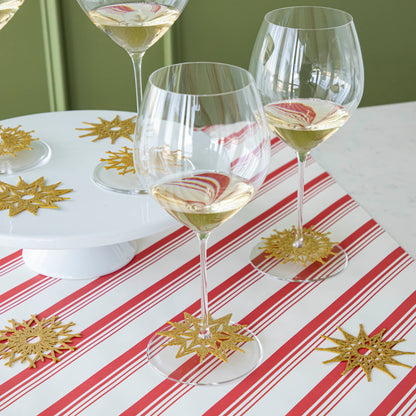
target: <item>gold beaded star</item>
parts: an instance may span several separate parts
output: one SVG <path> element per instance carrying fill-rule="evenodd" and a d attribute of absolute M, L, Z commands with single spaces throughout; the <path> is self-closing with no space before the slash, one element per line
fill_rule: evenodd
<path fill-rule="evenodd" d="M 339 327 L 337 329 L 341 331 L 344 336 L 345 340 L 333 338 L 322 335 L 322 337 L 336 343 L 340 347 L 324 348 L 316 348 L 317 350 L 334 352 L 339 355 L 329 360 L 322 362 L 325 363 L 347 361 L 346 369 L 341 373 L 344 375 L 356 367 L 360 366 L 367 376 L 367 380 L 371 381 L 370 375 L 373 368 L 376 368 L 395 378 L 393 374 L 387 369 L 386 364 L 391 364 L 409 368 L 413 367 L 403 364 L 394 359 L 394 356 L 406 354 L 415 354 L 412 352 L 405 352 L 392 349 L 399 343 L 405 341 L 404 339 L 389 341 L 383 341 L 382 339 L 385 329 L 370 338 L 365 332 L 361 323 L 358 336 L 356 338 Z"/>
<path fill-rule="evenodd" d="M 25 149 L 33 150 L 30 146 L 32 141 L 40 140 L 37 138 L 33 138 L 32 135 L 33 131 L 28 132 L 20 129 L 20 125 L 14 128 L 0 126 L 0 156 L 10 155 L 15 156 L 19 152 Z"/>
<path fill-rule="evenodd" d="M 332 250 L 337 243 L 331 241 L 328 236 L 331 233 L 322 233 L 312 229 L 313 227 L 303 229 L 303 247 L 295 247 L 294 244 L 296 237 L 296 227 L 292 225 L 292 228 L 281 231 L 273 230 L 275 232 L 267 238 L 263 237 L 264 245 L 259 248 L 264 250 L 266 257 L 272 257 L 280 260 L 284 263 L 292 262 L 293 263 L 301 263 L 304 267 L 308 264 L 317 261 L 321 263 L 325 263 L 324 259 L 332 254 L 336 254 Z"/>
<path fill-rule="evenodd" d="M 75 324 L 71 322 L 67 324 L 62 323 L 56 315 L 48 319 L 43 318 L 39 320 L 36 315 L 32 315 L 29 321 L 18 322 L 13 319 L 8 321 L 13 325 L 0 331 L 0 357 L 6 359 L 5 365 L 11 367 L 15 362 L 20 361 L 20 363 L 28 362 L 30 367 L 35 368 L 37 360 L 45 361 L 45 359 L 50 359 L 57 363 L 60 359 L 56 356 L 66 350 L 76 350 L 75 346 L 69 345 L 73 337 L 81 337 L 81 334 L 72 334 L 69 328 Z"/>
<path fill-rule="evenodd" d="M 208 319 L 209 328 L 211 336 L 206 339 L 200 337 L 201 325 L 201 320 L 187 313 L 184 313 L 185 320 L 181 322 L 168 322 L 175 329 L 168 331 L 162 331 L 157 334 L 173 339 L 163 346 L 180 346 L 175 358 L 180 358 L 189 354 L 197 354 L 200 358 L 201 363 L 205 357 L 211 354 L 227 363 L 227 351 L 238 351 L 245 352 L 237 346 L 240 343 L 254 340 L 253 339 L 238 332 L 247 325 L 242 325 L 230 324 L 231 314 L 225 316 L 214 320 L 210 315 Z"/>
<path fill-rule="evenodd" d="M 62 197 L 63 194 L 73 191 L 73 189 L 56 189 L 60 184 L 61 182 L 51 185 L 46 186 L 43 176 L 31 183 L 27 183 L 20 177 L 17 185 L 12 185 L 4 182 L 0 182 L 0 210 L 8 209 L 10 217 L 26 210 L 36 215 L 38 208 L 58 208 L 55 202 L 61 201 L 69 199 L 68 197 Z"/>
<path fill-rule="evenodd" d="M 107 162 L 104 168 L 108 170 L 109 169 L 116 169 L 120 175 L 124 175 L 128 173 L 135 174 L 133 155 L 132 149 L 123 146 L 119 152 L 107 151 L 106 153 L 110 156 L 107 158 L 101 158 L 100 161 Z"/>
<path fill-rule="evenodd" d="M 128 139 L 132 141 L 131 135 L 135 132 L 135 123 L 133 120 L 135 117 L 123 120 L 122 121 L 118 115 L 112 120 L 110 121 L 105 120 L 100 117 L 98 117 L 101 123 L 92 123 L 84 122 L 82 123 L 92 126 L 85 128 L 77 128 L 77 130 L 84 130 L 90 132 L 80 136 L 80 138 L 91 136 L 98 136 L 93 140 L 93 142 L 107 138 L 111 138 L 111 144 L 114 144 L 118 138 L 123 137 Z"/>

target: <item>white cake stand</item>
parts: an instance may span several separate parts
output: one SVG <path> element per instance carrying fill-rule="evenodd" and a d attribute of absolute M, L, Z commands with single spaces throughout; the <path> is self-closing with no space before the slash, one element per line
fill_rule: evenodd
<path fill-rule="evenodd" d="M 136 240 L 165 230 L 176 223 L 164 212 L 160 206 L 147 195 L 129 195 L 108 191 L 96 185 L 91 179 L 94 168 L 107 150 L 116 151 L 123 146 L 132 146 L 132 142 L 121 137 L 112 145 L 109 138 L 93 142 L 94 137 L 78 138 L 84 133 L 75 129 L 84 127 L 83 122 L 99 123 L 98 117 L 111 121 L 118 113 L 121 119 L 132 117 L 134 113 L 124 112 L 87 110 L 36 114 L 6 120 L 2 123 L 11 127 L 19 125 L 25 130 L 34 130 L 37 136 L 51 147 L 51 156 L 48 164 L 11 175 L 1 175 L 0 180 L 12 184 L 17 184 L 20 175 L 25 182 L 30 183 L 43 175 L 47 186 L 61 181 L 58 189 L 73 189 L 73 191 L 62 196 L 71 198 L 57 203 L 58 209 L 39 208 L 36 216 L 26 211 L 12 217 L 8 217 L 8 210 L 0 211 L 0 244 L 23 249 L 23 257 L 26 265 L 38 273 L 59 278 L 79 279 L 94 278 L 117 270 L 128 263 L 136 253 Z"/>

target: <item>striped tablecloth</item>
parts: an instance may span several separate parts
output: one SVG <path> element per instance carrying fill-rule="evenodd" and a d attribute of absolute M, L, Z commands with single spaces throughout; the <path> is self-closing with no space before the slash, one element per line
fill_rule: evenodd
<path fill-rule="evenodd" d="M 264 348 L 264 358 L 259 367 L 247 377 L 233 384 L 216 387 L 193 387 L 166 380 L 152 370 L 146 359 L 146 346 L 152 334 L 170 320 L 181 319 L 184 311 L 196 314 L 199 310 L 199 259 L 197 242 L 192 232 L 182 227 L 139 241 L 140 250 L 131 263 L 117 272 L 89 281 L 71 281 L 35 274 L 23 264 L 20 250 L 2 248 L 0 266 L 0 295 L 1 327 L 7 326 L 9 319 L 24 320 L 35 314 L 41 317 L 59 316 L 63 321 L 76 323 L 73 332 L 82 332 L 82 337 L 74 339 L 76 351 L 62 353 L 60 362 L 39 362 L 36 369 L 17 363 L 11 367 L 0 366 L 0 415 L 192 415 L 351 415 L 412 414 L 416 408 L 415 384 L 416 369 L 388 365 L 396 380 L 377 370 L 372 371 L 372 381 L 368 382 L 362 370 L 356 369 L 342 376 L 345 363 L 321 364 L 335 355 L 315 348 L 336 346 L 319 335 L 342 338 L 337 325 L 357 336 L 361 322 L 368 334 L 373 335 L 385 328 L 385 339 L 407 338 L 395 348 L 404 351 L 416 351 L 416 271 L 414 260 L 311 158 L 306 169 L 305 220 L 321 231 L 331 230 L 333 240 L 339 241 L 350 257 L 349 267 L 341 274 L 320 283 L 289 283 L 269 278 L 254 270 L 248 260 L 250 248 L 275 228 L 287 228 L 296 222 L 297 166 L 293 151 L 274 139 L 271 170 L 258 194 L 244 209 L 212 234 L 209 251 L 209 302 L 211 312 L 220 316 L 233 312 L 233 321 L 249 325 L 258 336 Z M 416 355 L 397 356 L 399 362 L 415 365 Z"/>

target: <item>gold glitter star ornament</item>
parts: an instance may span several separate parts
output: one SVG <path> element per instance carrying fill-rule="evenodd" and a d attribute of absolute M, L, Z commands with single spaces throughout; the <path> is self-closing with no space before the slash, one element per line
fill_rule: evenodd
<path fill-rule="evenodd" d="M 12 325 L 0 331 L 0 357 L 6 359 L 5 365 L 10 367 L 16 362 L 22 363 L 27 362 L 31 368 L 35 368 L 38 360 L 45 361 L 45 359 L 50 359 L 56 363 L 60 360 L 57 354 L 60 354 L 66 350 L 74 351 L 77 347 L 70 345 L 73 337 L 81 337 L 81 334 L 75 334 L 71 333 L 70 327 L 76 324 L 71 322 L 67 324 L 62 323 L 56 315 L 48 319 L 42 318 L 40 321 L 34 314 L 29 321 L 18 322 L 13 319 L 9 321 Z"/>
<path fill-rule="evenodd" d="M 118 138 L 123 137 L 132 141 L 131 135 L 135 132 L 135 123 L 133 120 L 135 117 L 123 120 L 122 121 L 118 115 L 112 120 L 110 122 L 99 117 L 100 123 L 91 123 L 85 122 L 83 123 L 89 125 L 92 127 L 82 128 L 76 128 L 79 130 L 89 131 L 89 133 L 79 136 L 81 138 L 91 136 L 96 136 L 93 142 L 107 138 L 110 138 L 112 144 L 114 144 Z"/>
<path fill-rule="evenodd" d="M 31 142 L 39 139 L 32 137 L 33 130 L 28 132 L 20 129 L 20 125 L 14 128 L 0 126 L 0 156 L 10 155 L 15 156 L 19 152 L 25 149 L 32 150 L 30 146 Z"/>
<path fill-rule="evenodd" d="M 180 358 L 190 354 L 197 354 L 200 358 L 200 363 L 210 354 L 215 356 L 225 362 L 227 362 L 227 351 L 237 351 L 244 352 L 238 345 L 243 342 L 251 341 L 254 339 L 238 332 L 246 325 L 237 325 L 230 323 L 231 313 L 223 317 L 214 320 L 210 315 L 208 322 L 211 335 L 208 339 L 200 338 L 201 320 L 187 313 L 184 313 L 185 320 L 181 322 L 167 322 L 175 329 L 168 331 L 163 331 L 158 333 L 158 335 L 166 336 L 172 340 L 163 346 L 179 346 L 176 358 Z"/>
<path fill-rule="evenodd" d="M 325 263 L 324 259 L 331 255 L 336 255 L 332 250 L 337 243 L 331 242 L 328 236 L 331 233 L 321 233 L 313 229 L 313 227 L 303 229 L 303 246 L 298 248 L 293 245 L 296 237 L 296 227 L 292 225 L 292 228 L 281 231 L 274 230 L 274 233 L 268 237 L 263 239 L 263 245 L 259 248 L 264 250 L 267 257 L 273 257 L 280 260 L 284 263 L 292 262 L 293 263 L 301 263 L 305 267 L 310 263 L 317 261 L 321 263 Z"/>
<path fill-rule="evenodd" d="M 329 360 L 322 362 L 325 363 L 347 361 L 346 369 L 342 372 L 342 376 L 356 367 L 361 367 L 367 376 L 367 380 L 371 381 L 371 372 L 374 367 L 395 378 L 393 374 L 387 369 L 386 364 L 391 364 L 409 368 L 413 367 L 401 363 L 393 358 L 398 355 L 409 354 L 415 354 L 412 352 L 405 352 L 392 349 L 399 343 L 405 341 L 404 339 L 389 341 L 383 341 L 382 339 L 385 329 L 371 337 L 366 334 L 361 323 L 358 336 L 356 337 L 348 333 L 339 327 L 337 328 L 344 336 L 345 340 L 328 337 L 322 334 L 322 337 L 336 343 L 339 347 L 325 348 L 316 348 L 316 350 L 333 352 L 339 355 Z"/>
<path fill-rule="evenodd" d="M 106 169 L 114 169 L 118 171 L 118 174 L 123 175 L 130 173 L 134 174 L 135 172 L 134 166 L 133 153 L 132 149 L 128 148 L 124 146 L 117 152 L 107 151 L 106 153 L 110 156 L 107 158 L 101 158 L 99 161 L 106 162 L 106 166 L 103 167 Z"/>
<path fill-rule="evenodd" d="M 5 182 L 0 182 L 0 210 L 9 210 L 9 217 L 13 216 L 25 210 L 26 210 L 36 215 L 38 208 L 59 208 L 55 203 L 56 202 L 70 199 L 66 197 L 62 197 L 62 195 L 71 191 L 74 189 L 56 189 L 60 184 L 60 182 L 52 185 L 46 185 L 43 176 L 31 183 L 26 183 L 20 176 L 17 185 L 12 185 Z"/>

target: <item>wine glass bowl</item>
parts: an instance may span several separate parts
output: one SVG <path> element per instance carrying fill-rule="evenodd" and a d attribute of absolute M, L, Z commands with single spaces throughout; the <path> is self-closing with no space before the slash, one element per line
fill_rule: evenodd
<path fill-rule="evenodd" d="M 23 3 L 24 0 L 0 0 L 0 30 L 6 25 L 15 14 Z"/>
<path fill-rule="evenodd" d="M 79 4 L 91 21 L 129 54 L 133 64 L 135 80 L 136 109 L 139 113 L 142 99 L 142 63 L 143 57 L 148 48 L 158 41 L 174 23 L 180 15 L 189 0 L 155 0 L 151 1 L 145 0 L 140 1 L 130 0 L 77 0 Z M 94 182 L 105 189 L 128 194 L 143 193 L 135 175 L 131 173 L 120 175 L 112 169 L 107 171 L 103 162 L 96 166 L 92 177 Z"/>
<path fill-rule="evenodd" d="M 208 294 L 206 262 L 207 241 L 211 232 L 233 216 L 248 203 L 263 181 L 267 172 L 270 154 L 269 132 L 258 93 L 252 77 L 246 70 L 226 64 L 201 62 L 174 65 L 157 70 L 150 76 L 139 118 L 134 147 L 135 169 L 148 192 L 173 217 L 196 233 L 200 246 L 201 270 L 201 306 L 198 330 L 194 325 L 194 345 L 207 340 L 204 348 L 212 344 L 219 324 L 212 323 L 208 307 Z M 188 354 L 177 358 L 177 346 L 161 347 L 169 341 L 164 335 L 156 334 L 148 345 L 148 357 L 152 366 L 169 378 L 188 384 L 219 384 L 234 380 L 246 374 L 256 366 L 261 357 L 261 347 L 256 337 L 246 328 L 241 328 L 242 333 L 253 338 L 254 342 L 246 342 L 242 348 L 247 352 L 243 355 L 238 351 L 229 351 L 226 364 L 220 360 L 215 364 L 208 358 L 203 357 L 202 362 Z"/>
<path fill-rule="evenodd" d="M 48 162 L 51 154 L 51 150 L 47 144 L 32 135 L 32 131 L 25 131 L 19 126 L 12 127 L 1 123 L 0 128 L 0 175 L 9 175 L 14 174 L 36 167 L 40 166 Z M 24 0 L 0 0 L 0 31 L 9 22 L 23 4 Z"/>
<path fill-rule="evenodd" d="M 180 15 L 180 11 L 172 7 L 161 4 L 140 2 L 117 5 L 111 5 L 100 7 L 90 12 L 89 16 L 93 23 L 107 34 L 116 43 L 130 54 L 139 53 L 143 53 L 161 38 Z"/>
<path fill-rule="evenodd" d="M 297 152 L 299 174 L 298 201 L 298 219 L 292 246 L 299 249 L 293 259 L 297 258 L 300 249 L 306 251 L 303 224 L 304 169 L 306 160 L 311 150 L 325 141 L 344 125 L 358 105 L 363 94 L 364 74 L 360 46 L 351 14 L 332 8 L 309 6 L 299 6 L 279 9 L 267 13 L 260 28 L 252 53 L 250 68 L 260 92 L 270 130 Z M 348 262 L 346 253 L 338 246 L 334 246 L 335 256 L 328 251 L 328 259 L 323 258 L 321 272 L 314 271 L 314 276 L 310 276 L 304 271 L 310 264 L 305 264 L 300 268 L 298 264 L 279 261 L 292 255 L 276 249 L 269 259 L 280 259 L 272 268 L 270 261 L 258 261 L 265 248 L 264 244 L 258 244 L 251 254 L 252 263 L 260 270 L 270 275 L 284 280 L 301 281 L 314 281 L 333 276 L 343 270 Z M 316 242 L 323 237 L 311 230 L 307 239 Z M 325 264 L 329 258 L 336 265 L 329 270 Z M 274 238 L 276 242 L 282 235 L 278 234 Z M 288 232 L 285 238 L 291 238 Z"/>

